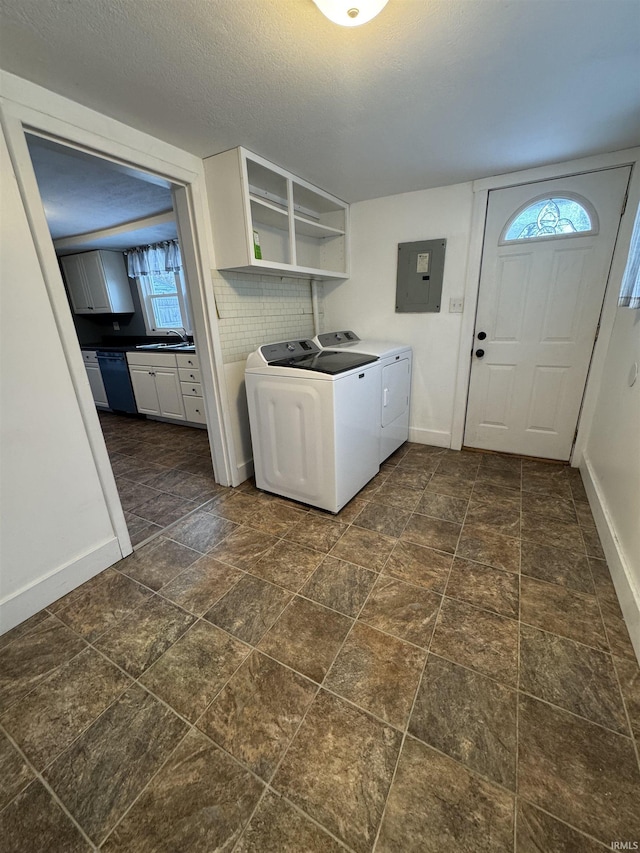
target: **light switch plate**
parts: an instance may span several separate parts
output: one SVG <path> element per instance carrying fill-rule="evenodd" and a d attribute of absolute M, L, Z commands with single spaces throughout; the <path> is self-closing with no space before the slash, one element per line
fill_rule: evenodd
<path fill-rule="evenodd" d="M 462 313 L 464 305 L 464 298 L 450 298 L 449 305 L 449 313 Z"/>

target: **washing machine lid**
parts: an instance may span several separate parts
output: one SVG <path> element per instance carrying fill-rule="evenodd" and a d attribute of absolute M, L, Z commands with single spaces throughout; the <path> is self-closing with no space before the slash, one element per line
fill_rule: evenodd
<path fill-rule="evenodd" d="M 329 350 L 324 350 L 319 352 L 293 356 L 269 362 L 269 366 L 301 369 L 331 375 L 336 375 L 347 372 L 378 361 L 378 357 L 366 354 Z"/>

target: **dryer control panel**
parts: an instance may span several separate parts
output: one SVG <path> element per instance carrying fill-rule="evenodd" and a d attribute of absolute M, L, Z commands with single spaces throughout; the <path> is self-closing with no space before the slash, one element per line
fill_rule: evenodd
<path fill-rule="evenodd" d="M 322 347 L 328 347 L 340 345 L 347 343 L 356 343 L 361 340 L 353 331 L 345 330 L 346 331 L 341 331 L 326 333 L 319 335 L 318 339 Z"/>

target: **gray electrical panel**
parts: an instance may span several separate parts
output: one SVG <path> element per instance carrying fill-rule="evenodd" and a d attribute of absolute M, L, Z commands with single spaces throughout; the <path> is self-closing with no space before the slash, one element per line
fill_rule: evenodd
<path fill-rule="evenodd" d="M 398 244 L 396 300 L 396 313 L 420 312 L 440 312 L 446 243 L 446 239 L 430 240 L 404 243 Z"/>

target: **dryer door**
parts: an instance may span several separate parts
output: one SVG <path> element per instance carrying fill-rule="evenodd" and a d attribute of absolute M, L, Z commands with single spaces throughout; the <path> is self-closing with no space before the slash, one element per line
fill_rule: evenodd
<path fill-rule="evenodd" d="M 408 358 L 402 358 L 383 367 L 382 378 L 381 427 L 385 427 L 391 424 L 404 414 L 409 405 L 410 383 L 410 366 Z"/>

